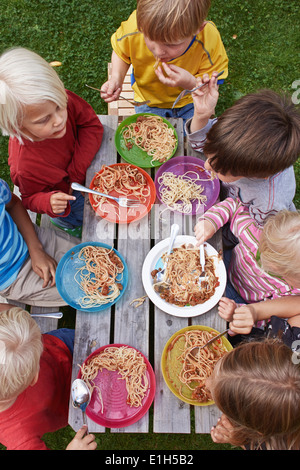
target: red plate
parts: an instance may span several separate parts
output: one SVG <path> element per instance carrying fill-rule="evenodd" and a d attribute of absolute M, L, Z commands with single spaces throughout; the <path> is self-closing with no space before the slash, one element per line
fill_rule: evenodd
<path fill-rule="evenodd" d="M 126 163 L 116 163 L 118 164 L 105 165 L 109 167 L 121 167 L 128 166 L 135 169 L 145 177 L 147 182 L 147 185 L 150 189 L 150 193 L 144 204 L 139 204 L 138 207 L 130 208 L 126 208 L 119 206 L 117 202 L 108 199 L 104 206 L 105 211 L 100 209 L 96 204 L 94 196 L 89 193 L 89 200 L 95 212 L 103 218 L 111 222 L 124 224 L 139 220 L 145 216 L 150 210 L 156 199 L 156 191 L 154 182 L 148 173 L 139 167 Z M 95 180 L 103 171 L 103 169 L 96 173 L 91 182 L 90 189 L 93 189 Z M 113 190 L 108 193 L 109 195 L 117 197 L 121 196 L 117 191 Z M 130 195 L 127 197 L 134 199 L 136 198 Z"/>
<path fill-rule="evenodd" d="M 151 365 L 148 360 L 141 352 L 137 350 L 142 356 L 146 364 L 147 368 L 146 374 L 149 382 L 149 386 L 142 403 L 141 407 L 131 407 L 126 403 L 127 395 L 125 380 L 121 379 L 117 371 L 109 371 L 103 368 L 98 374 L 94 380 L 95 384 L 100 387 L 103 401 L 103 414 L 102 411 L 102 405 L 98 396 L 97 389 L 93 392 L 90 403 L 86 409 L 86 413 L 89 418 L 98 424 L 110 428 L 119 428 L 128 426 L 134 423 L 143 417 L 149 409 L 154 398 L 156 385 L 154 372 Z M 85 363 L 93 357 L 108 347 L 123 347 L 121 346 L 132 347 L 124 344 L 109 344 L 98 349 L 91 354 L 84 362 Z M 78 378 L 81 378 L 81 371 L 79 371 Z"/>

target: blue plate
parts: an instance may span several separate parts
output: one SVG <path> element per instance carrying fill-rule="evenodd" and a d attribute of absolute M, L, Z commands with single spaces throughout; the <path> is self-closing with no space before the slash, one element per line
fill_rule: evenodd
<path fill-rule="evenodd" d="M 103 305 L 85 308 L 80 305 L 80 300 L 84 294 L 79 285 L 74 278 L 75 274 L 79 268 L 83 266 L 86 263 L 78 258 L 78 254 L 84 246 L 97 246 L 111 249 L 111 246 L 100 242 L 86 242 L 75 246 L 66 253 L 61 259 L 58 264 L 56 272 L 56 285 L 59 293 L 66 303 L 75 309 L 88 312 L 96 312 L 101 311 L 110 307 L 118 301 L 122 296 L 128 284 L 128 269 L 125 261 L 121 254 L 117 250 L 113 249 L 124 265 L 124 269 L 122 273 L 117 276 L 117 282 L 121 283 L 123 287 L 118 297 L 114 300 Z"/>

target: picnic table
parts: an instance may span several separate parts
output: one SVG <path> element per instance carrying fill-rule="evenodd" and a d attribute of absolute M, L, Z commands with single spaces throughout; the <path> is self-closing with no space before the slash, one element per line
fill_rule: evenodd
<path fill-rule="evenodd" d="M 152 247 L 161 240 L 168 238 L 171 224 L 176 221 L 180 227 L 179 235 L 194 235 L 195 217 L 168 211 L 164 213 L 164 217 L 159 217 L 159 205 L 155 203 L 149 214 L 141 219 L 129 224 L 115 224 L 96 215 L 86 194 L 85 200 L 82 242 L 103 242 L 117 249 L 124 258 L 128 267 L 129 279 L 127 288 L 120 300 L 114 305 L 98 313 L 91 313 L 78 310 L 76 314 L 75 339 L 73 360 L 72 381 L 77 377 L 80 365 L 94 351 L 102 346 L 115 343 L 129 345 L 139 350 L 149 359 L 155 372 L 156 390 L 153 405 L 153 412 L 148 412 L 137 422 L 127 427 L 111 429 L 111 432 L 119 432 L 130 433 L 134 432 L 145 433 L 152 431 L 156 433 L 208 433 L 221 414 L 215 405 L 205 406 L 192 406 L 178 399 L 168 388 L 163 378 L 160 365 L 163 348 L 170 337 L 179 330 L 189 325 L 206 325 L 222 332 L 226 327 L 226 322 L 219 317 L 216 306 L 209 311 L 197 317 L 185 318 L 170 315 L 157 308 L 148 298 L 137 308 L 129 302 L 145 295 L 142 280 L 142 267 L 146 256 Z M 104 164 L 108 165 L 122 161 L 114 145 L 114 137 L 118 124 L 118 116 L 101 115 L 99 118 L 104 128 L 103 142 L 86 174 L 86 186 L 89 187 L 91 180 Z M 185 155 L 198 156 L 185 142 L 182 119 L 168 119 L 177 130 L 179 143 L 175 156 Z M 82 425 L 82 411 L 73 407 L 70 399 L 69 423 L 76 432 Z M 209 242 L 218 252 L 222 247 L 221 234 L 219 230 Z M 105 428 L 88 419 L 89 432 L 100 433 L 105 432 Z M 153 168 L 148 171 L 154 180 L 156 170 Z"/>

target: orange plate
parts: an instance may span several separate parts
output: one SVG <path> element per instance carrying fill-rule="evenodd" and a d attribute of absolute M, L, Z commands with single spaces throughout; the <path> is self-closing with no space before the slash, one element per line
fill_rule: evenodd
<path fill-rule="evenodd" d="M 151 210 L 156 198 L 156 191 L 154 182 L 148 173 L 142 169 L 134 165 L 127 163 L 118 163 L 104 166 L 117 167 L 128 166 L 138 170 L 145 177 L 150 188 L 150 195 L 146 199 L 145 203 L 133 208 L 127 208 L 119 206 L 118 203 L 112 200 L 108 200 L 105 204 L 105 212 L 96 206 L 94 196 L 89 193 L 89 199 L 92 206 L 96 213 L 103 218 L 108 221 L 121 224 L 127 224 L 142 218 Z M 96 173 L 91 182 L 90 189 L 93 189 L 95 179 L 101 174 L 103 170 Z M 122 196 L 114 190 L 113 190 L 108 193 L 112 196 L 119 197 Z M 136 199 L 133 196 L 132 199 Z"/>

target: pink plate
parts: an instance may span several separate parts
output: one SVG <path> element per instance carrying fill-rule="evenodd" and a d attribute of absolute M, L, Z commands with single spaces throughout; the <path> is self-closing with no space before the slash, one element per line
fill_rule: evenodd
<path fill-rule="evenodd" d="M 141 406 L 137 408 L 127 405 L 127 392 L 125 382 L 117 371 L 109 371 L 103 368 L 101 373 L 100 370 L 94 381 L 97 386 L 101 389 L 103 404 L 103 414 L 102 411 L 102 406 L 96 389 L 93 393 L 91 400 L 85 412 L 89 418 L 98 424 L 110 428 L 119 428 L 128 426 L 134 423 L 143 417 L 148 410 L 154 398 L 156 385 L 154 372 L 151 365 L 148 360 L 141 352 L 137 350 L 142 356 L 147 366 L 147 376 L 149 383 L 149 387 L 144 398 Z M 94 351 L 84 362 L 86 362 L 99 353 L 108 347 L 121 347 L 123 346 L 132 347 L 124 344 L 109 344 Z M 81 378 L 81 371 L 79 371 L 78 378 Z"/>

